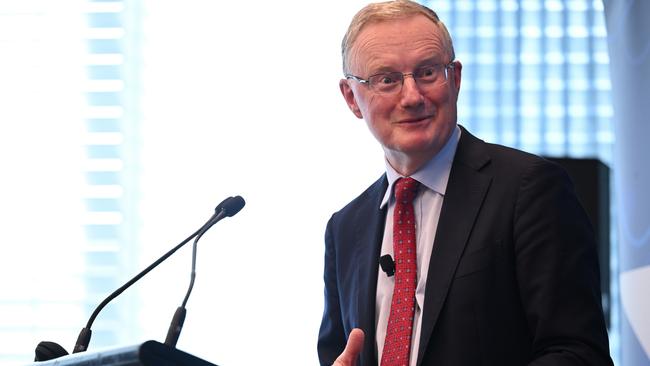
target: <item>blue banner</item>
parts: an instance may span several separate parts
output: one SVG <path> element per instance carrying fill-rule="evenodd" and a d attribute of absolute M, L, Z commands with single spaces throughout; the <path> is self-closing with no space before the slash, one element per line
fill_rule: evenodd
<path fill-rule="evenodd" d="M 609 49 L 614 113 L 615 148 L 614 177 L 618 222 L 621 316 L 621 339 L 620 350 L 621 366 L 650 366 L 650 0 L 604 0 Z"/>

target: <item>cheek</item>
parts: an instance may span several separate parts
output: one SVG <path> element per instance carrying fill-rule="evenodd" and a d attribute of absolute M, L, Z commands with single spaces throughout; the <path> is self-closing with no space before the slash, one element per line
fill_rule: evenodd
<path fill-rule="evenodd" d="M 365 106 L 363 112 L 367 125 L 375 137 L 380 138 L 389 133 L 391 126 L 390 122 L 391 118 L 391 108 L 380 98 L 371 98 Z"/>
<path fill-rule="evenodd" d="M 450 103 L 452 98 L 451 95 L 452 97 L 450 90 L 446 88 L 442 88 L 435 90 L 431 91 L 431 94 L 429 94 L 429 100 L 435 105 L 442 107 Z"/>
<path fill-rule="evenodd" d="M 395 108 L 389 101 L 384 98 L 374 95 L 370 95 L 365 106 L 365 111 L 366 115 L 373 120 L 372 123 L 377 124 L 386 123 L 386 120 L 389 119 L 391 111 Z"/>
<path fill-rule="evenodd" d="M 453 106 L 454 108 L 455 103 L 451 95 L 443 92 L 440 92 L 430 96 L 429 100 L 430 106 L 435 115 L 449 115 L 452 111 Z"/>

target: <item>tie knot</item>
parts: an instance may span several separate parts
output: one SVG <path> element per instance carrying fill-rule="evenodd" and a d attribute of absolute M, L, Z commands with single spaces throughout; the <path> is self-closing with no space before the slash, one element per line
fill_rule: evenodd
<path fill-rule="evenodd" d="M 407 201 L 403 203 L 408 203 L 412 202 L 416 195 L 419 183 L 419 182 L 414 179 L 409 177 L 398 179 L 395 186 L 395 197 L 397 201 Z"/>

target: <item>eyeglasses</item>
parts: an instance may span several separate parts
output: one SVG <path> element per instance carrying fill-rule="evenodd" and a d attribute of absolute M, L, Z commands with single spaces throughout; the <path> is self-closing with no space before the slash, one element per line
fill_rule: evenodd
<path fill-rule="evenodd" d="M 392 94 L 400 92 L 406 76 L 411 76 L 419 87 L 426 88 L 444 84 L 448 79 L 448 70 L 454 68 L 456 64 L 452 61 L 447 64 L 433 64 L 420 67 L 409 73 L 393 72 L 375 74 L 368 77 L 368 79 L 363 79 L 357 76 L 349 74 L 345 75 L 346 79 L 352 79 L 362 84 L 366 85 L 375 92 L 381 94 Z"/>

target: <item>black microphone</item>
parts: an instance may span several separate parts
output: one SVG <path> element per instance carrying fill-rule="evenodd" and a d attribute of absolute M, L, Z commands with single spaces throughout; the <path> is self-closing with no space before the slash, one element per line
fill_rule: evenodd
<path fill-rule="evenodd" d="M 198 241 L 209 228 L 225 217 L 230 217 L 235 215 L 244 207 L 245 203 L 244 199 L 239 195 L 234 197 L 230 197 L 223 201 L 217 208 L 220 212 L 209 221 L 202 229 L 193 242 L 192 265 L 189 287 L 181 306 L 177 308 L 171 321 L 168 330 L 164 344 L 170 347 L 175 348 L 181 332 L 186 315 L 186 305 L 194 285 L 196 274 L 196 259 L 197 245 Z"/>
<path fill-rule="evenodd" d="M 206 231 L 219 221 L 225 217 L 231 217 L 238 213 L 245 205 L 245 200 L 240 196 L 236 196 L 234 197 L 228 197 L 218 205 L 215 209 L 215 214 L 199 231 L 197 235 L 199 237 L 203 235 Z"/>
<path fill-rule="evenodd" d="M 389 277 L 393 276 L 395 272 L 395 263 L 391 256 L 392 255 L 387 254 L 382 256 L 381 256 L 379 260 L 379 263 L 382 269 L 386 274 Z"/>
<path fill-rule="evenodd" d="M 224 200 L 215 208 L 215 212 L 204 225 L 176 246 L 166 253 L 111 294 L 99 304 L 89 319 L 86 326 L 80 332 L 73 350 L 73 353 L 83 352 L 87 350 L 92 333 L 91 328 L 92 324 L 99 313 L 107 304 L 169 257 L 193 238 L 198 236 L 202 236 L 207 230 L 223 218 L 228 216 L 232 216 L 238 212 L 244 206 L 245 202 L 239 195 L 235 197 L 229 197 Z M 35 361 L 45 361 L 61 357 L 68 354 L 64 348 L 56 343 L 47 341 L 42 341 L 37 346 L 35 352 Z"/>

